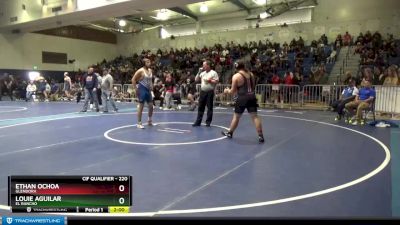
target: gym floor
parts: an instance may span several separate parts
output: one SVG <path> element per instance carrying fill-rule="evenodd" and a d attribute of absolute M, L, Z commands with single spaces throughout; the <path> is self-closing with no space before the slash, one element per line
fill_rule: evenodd
<path fill-rule="evenodd" d="M 335 116 L 332 112 L 314 111 L 292 111 L 261 109 L 259 114 L 262 118 L 266 143 L 259 145 L 255 129 L 247 113 L 243 116 L 232 140 L 224 137 L 219 133 L 230 125 L 233 109 L 218 107 L 214 110 L 212 126 L 191 127 L 198 113 L 183 109 L 179 111 L 163 111 L 156 109 L 153 120 L 156 125 L 142 130 L 136 129 L 136 106 L 132 103 L 118 103 L 119 113 L 103 114 L 94 112 L 78 113 L 83 106 L 74 102 L 13 102 L 1 101 L 0 109 L 0 215 L 11 214 L 7 205 L 7 176 L 15 175 L 131 175 L 133 179 L 133 205 L 129 216 L 210 217 L 318 218 L 400 218 L 400 162 L 399 143 L 400 131 L 396 128 L 378 128 L 370 126 L 354 126 L 332 120 Z M 147 121 L 147 110 L 142 117 Z"/>

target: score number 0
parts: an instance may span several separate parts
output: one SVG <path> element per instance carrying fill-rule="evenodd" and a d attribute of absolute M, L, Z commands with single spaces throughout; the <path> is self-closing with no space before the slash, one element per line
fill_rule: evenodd
<path fill-rule="evenodd" d="M 125 186 L 124 185 L 120 185 L 118 189 L 119 189 L 120 192 L 124 192 L 125 190 Z M 119 204 L 123 205 L 125 203 L 125 199 L 122 197 L 120 198 L 119 199 Z"/>

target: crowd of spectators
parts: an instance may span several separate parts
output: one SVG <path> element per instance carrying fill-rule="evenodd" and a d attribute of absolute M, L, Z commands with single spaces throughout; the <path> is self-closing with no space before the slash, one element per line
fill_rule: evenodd
<path fill-rule="evenodd" d="M 273 43 L 268 40 L 264 43 L 260 41 L 258 43 L 254 42 L 251 43 L 251 58 L 250 62 L 253 73 L 256 75 L 259 84 L 275 84 L 279 83 L 295 85 L 316 84 L 320 84 L 323 77 L 327 75 L 327 70 L 326 65 L 335 63 L 338 48 L 334 48 L 334 45 L 328 43 L 328 39 L 326 35 L 322 35 L 318 40 L 313 40 L 309 46 L 306 46 L 304 41 L 301 36 L 296 41 L 295 37 L 290 43 L 284 42 L 282 46 L 278 43 Z M 292 74 L 290 78 L 287 77 L 291 74 Z"/>
<path fill-rule="evenodd" d="M 64 96 L 61 96 L 60 92 L 62 88 L 58 82 L 54 79 L 46 78 L 40 75 L 36 79 L 32 80 L 26 80 L 21 77 L 12 75 L 7 73 L 0 76 L 0 99 L 1 101 L 3 96 L 8 96 L 10 100 L 23 100 L 27 101 L 32 100 L 34 96 L 43 101 L 59 101 Z"/>
<path fill-rule="evenodd" d="M 154 75 L 160 78 L 164 71 L 172 71 L 175 80 L 179 83 L 184 83 L 188 75 L 192 75 L 196 73 L 201 64 L 204 59 L 208 59 L 212 62 L 212 66 L 216 72 L 220 75 L 221 82 L 229 84 L 233 71 L 233 63 L 239 59 L 244 59 L 249 58 L 248 62 L 251 69 L 256 76 L 258 84 L 265 84 L 272 83 L 272 79 L 273 75 L 279 75 L 281 83 L 286 83 L 283 75 L 287 72 L 294 74 L 294 81 L 299 80 L 299 83 L 304 83 L 319 84 L 321 79 L 326 73 L 325 64 L 334 62 L 336 55 L 336 48 L 329 44 L 326 35 L 322 35 L 320 39 L 312 41 L 311 46 L 306 46 L 301 36 L 298 40 L 294 39 L 289 44 L 285 42 L 282 46 L 278 43 L 272 43 L 270 40 L 254 42 L 247 42 L 243 44 L 237 44 L 233 42 L 228 42 L 224 45 L 218 44 L 209 47 L 205 46 L 201 49 L 195 48 L 191 48 L 163 50 L 159 49 L 156 51 L 148 50 L 144 50 L 139 54 L 134 54 L 128 57 L 119 56 L 112 60 L 104 60 L 94 65 L 94 69 L 110 68 L 116 83 L 122 84 L 129 84 L 133 72 L 141 67 L 141 59 L 145 57 L 149 58 L 154 62 L 153 67 Z M 83 72 L 78 71 L 72 79 L 76 82 L 82 77 Z"/>
<path fill-rule="evenodd" d="M 98 74 L 104 68 L 109 68 L 116 84 L 131 84 L 132 74 L 142 66 L 141 61 L 144 57 L 151 59 L 153 63 L 153 74 L 158 78 L 162 78 L 165 72 L 170 72 L 178 86 L 185 86 L 188 78 L 195 76 L 204 59 L 211 60 L 213 69 L 220 75 L 221 83 L 229 84 L 233 72 L 233 63 L 239 59 L 246 60 L 249 67 L 256 77 L 258 84 L 280 84 L 291 85 L 324 84 L 329 72 L 327 67 L 335 62 L 336 57 L 342 46 L 353 46 L 354 54 L 361 54 L 361 68 L 359 74 L 353 75 L 360 85 L 361 79 L 370 79 L 373 85 L 399 85 L 399 74 L 398 63 L 390 63 L 390 59 L 398 59 L 398 47 L 393 35 L 388 35 L 385 40 L 379 32 L 372 34 L 368 31 L 364 34 L 360 33 L 358 37 L 354 38 L 347 32 L 343 35 L 339 34 L 333 42 L 329 43 L 326 35 L 322 35 L 318 40 L 312 40 L 308 47 L 302 37 L 292 39 L 289 44 L 285 41 L 282 45 L 269 40 L 239 44 L 229 42 L 201 48 L 192 48 L 161 50 L 144 50 L 139 54 L 134 54 L 128 57 L 119 56 L 112 60 L 104 60 L 92 66 Z M 1 93 L 12 93 L 11 97 L 26 99 L 26 89 L 29 81 L 9 75 L 1 77 Z M 70 93 L 76 96 L 81 90 L 80 83 L 85 71 L 70 72 L 73 85 Z M 63 83 L 46 77 L 42 77 L 47 84 L 45 100 L 50 99 L 47 93 L 56 92 L 61 92 L 62 87 L 56 87 L 56 83 Z M 121 88 L 115 92 L 117 99 L 132 98 L 132 90 L 125 91 Z M 62 95 L 56 99 L 63 99 Z"/>
<path fill-rule="evenodd" d="M 203 60 L 207 59 L 211 60 L 213 67 L 221 77 L 227 72 L 231 70 L 234 61 L 247 55 L 249 51 L 249 46 L 246 42 L 244 45 L 236 44 L 229 42 L 224 45 L 218 44 L 209 47 L 205 46 L 201 49 L 195 48 L 191 48 L 163 50 L 159 49 L 156 51 L 148 50 L 144 50 L 139 54 L 134 54 L 128 57 L 119 56 L 114 59 L 109 61 L 105 60 L 94 65 L 96 68 L 111 68 L 111 71 L 114 75 L 116 83 L 125 84 L 129 84 L 133 73 L 142 66 L 141 61 L 144 57 L 149 58 L 153 63 L 153 69 L 155 77 L 161 77 L 164 71 L 172 71 L 175 79 L 179 82 L 184 82 L 188 74 L 196 73 L 198 69 L 202 64 Z M 80 74 L 78 73 L 75 80 L 79 79 Z"/>
<path fill-rule="evenodd" d="M 378 32 L 372 33 L 368 31 L 364 34 L 360 32 L 359 36 L 355 39 L 355 45 L 354 54 L 360 54 L 360 67 L 359 74 L 356 76 L 358 80 L 369 79 L 372 83 L 372 85 L 399 85 L 399 76 L 400 50 L 397 42 L 394 38 L 392 34 L 387 34 L 386 39 Z"/>
<path fill-rule="evenodd" d="M 380 67 L 361 67 L 359 74 L 358 74 L 353 78 L 356 80 L 357 86 L 361 84 L 363 80 L 367 80 L 371 82 L 372 85 L 394 86 L 399 86 L 400 84 L 399 73 L 400 75 L 400 69 L 397 65 L 393 64 L 387 67 L 383 67 L 383 72 Z M 349 79 L 351 78 L 352 74 L 348 73 L 347 72 L 343 83 L 347 84 Z"/>

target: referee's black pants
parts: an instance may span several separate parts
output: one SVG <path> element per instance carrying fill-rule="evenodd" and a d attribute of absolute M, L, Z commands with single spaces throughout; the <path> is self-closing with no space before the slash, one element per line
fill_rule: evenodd
<path fill-rule="evenodd" d="M 207 106 L 207 116 L 206 123 L 207 125 L 211 124 L 213 115 L 213 107 L 214 97 L 215 95 L 214 90 L 210 90 L 212 91 L 200 91 L 198 110 L 198 113 L 197 118 L 195 123 L 196 125 L 200 125 L 202 121 L 203 116 L 205 111 L 205 107 Z"/>

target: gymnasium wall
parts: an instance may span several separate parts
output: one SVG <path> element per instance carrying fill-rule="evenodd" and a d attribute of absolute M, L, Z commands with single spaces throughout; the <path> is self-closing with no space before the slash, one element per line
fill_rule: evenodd
<path fill-rule="evenodd" d="M 115 44 L 111 44 L 73 39 L 39 34 L 28 33 L 26 34 L 0 34 L 0 69 L 33 70 L 33 66 L 37 66 L 38 70 L 63 71 L 76 71 L 80 68 L 85 70 L 89 65 L 100 62 L 104 59 L 112 59 L 119 55 Z M 66 53 L 68 60 L 76 59 L 74 63 L 60 64 L 56 64 L 42 63 L 42 51 Z"/>

